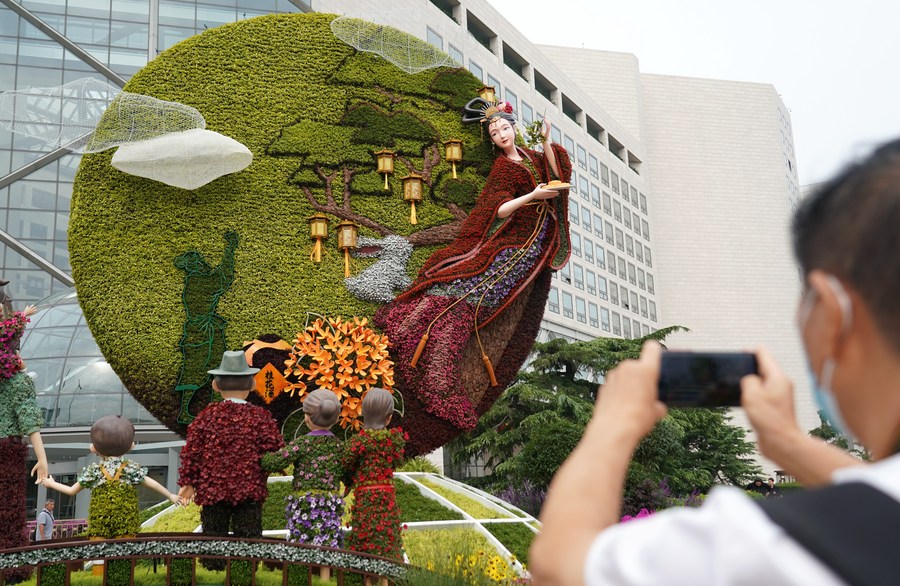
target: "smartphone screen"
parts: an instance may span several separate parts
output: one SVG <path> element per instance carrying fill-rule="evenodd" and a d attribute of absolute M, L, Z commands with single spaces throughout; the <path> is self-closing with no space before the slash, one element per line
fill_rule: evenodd
<path fill-rule="evenodd" d="M 668 351 L 662 354 L 662 358 L 659 385 L 659 400 L 669 406 L 676 407 L 703 407 L 740 406 L 740 381 L 745 375 L 758 373 L 755 355 L 748 353 L 702 352 Z"/>

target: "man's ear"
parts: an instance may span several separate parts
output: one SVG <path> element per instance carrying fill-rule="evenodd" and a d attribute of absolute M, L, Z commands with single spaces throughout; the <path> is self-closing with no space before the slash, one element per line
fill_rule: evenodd
<path fill-rule="evenodd" d="M 390 416 L 389 414 L 385 421 L 385 427 L 386 427 L 390 424 L 392 417 L 392 413 Z"/>
<path fill-rule="evenodd" d="M 829 282 L 832 277 L 826 272 L 817 269 L 810 272 L 807 277 L 809 285 L 818 299 L 810 314 L 808 321 L 809 335 L 814 336 L 817 341 L 816 345 L 825 357 L 835 357 L 839 353 L 846 330 L 851 325 L 844 322 L 849 318 L 842 309 L 838 294 Z"/>
<path fill-rule="evenodd" d="M 132 442 L 132 444 L 130 448 L 129 447 L 129 451 L 133 450 L 135 448 L 136 444 L 135 442 Z"/>
<path fill-rule="evenodd" d="M 89 446 L 90 453 L 91 452 L 95 454 L 98 454 L 95 447 L 93 443 L 92 442 Z"/>
<path fill-rule="evenodd" d="M 214 377 L 211 384 L 212 388 L 217 392 L 221 393 L 222 392 L 219 386 L 215 377 Z"/>

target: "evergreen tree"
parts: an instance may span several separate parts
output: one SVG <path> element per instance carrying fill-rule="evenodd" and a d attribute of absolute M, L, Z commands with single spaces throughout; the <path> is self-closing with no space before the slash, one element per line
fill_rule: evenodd
<path fill-rule="evenodd" d="M 529 370 L 521 372 L 518 379 L 480 420 L 476 428 L 452 442 L 449 448 L 457 465 L 481 456 L 490 473 L 475 483 L 502 488 L 528 480 L 545 488 L 555 471 L 577 442 L 591 417 L 598 388 L 597 380 L 623 360 L 637 358 L 644 341 L 652 339 L 662 342 L 669 334 L 685 329 L 674 325 L 638 339 L 600 338 L 585 342 L 568 342 L 562 338 L 535 344 Z M 742 484 L 760 472 L 752 457 L 754 445 L 746 440 L 746 430 L 731 424 L 728 409 L 673 409 L 639 445 L 629 470 L 626 493 L 638 491 L 638 486 L 667 484 L 666 490 L 683 495 L 695 491 L 705 492 L 714 483 Z"/>

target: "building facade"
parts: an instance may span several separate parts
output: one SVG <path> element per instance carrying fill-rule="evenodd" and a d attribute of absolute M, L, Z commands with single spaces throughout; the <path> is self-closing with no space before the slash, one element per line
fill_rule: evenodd
<path fill-rule="evenodd" d="M 555 276 L 540 336 L 584 340 L 600 336 L 638 337 L 665 325 L 680 324 L 692 330 L 672 338 L 672 346 L 717 349 L 748 348 L 767 341 L 797 381 L 802 381 L 802 351 L 791 326 L 792 308 L 799 286 L 784 232 L 797 192 L 789 114 L 771 86 L 656 76 L 641 73 L 635 55 L 534 45 L 485 0 L 396 0 L 381 10 L 368 3 L 345 0 L 0 0 L 0 90 L 56 86 L 88 75 L 121 86 L 148 61 L 180 40 L 229 22 L 277 12 L 324 12 L 353 16 L 396 27 L 437 46 L 513 105 L 522 124 L 544 117 L 552 124 L 552 139 L 567 148 L 573 163 L 570 217 L 573 251 L 570 263 Z M 0 129 L 0 275 L 10 280 L 9 291 L 20 305 L 55 296 L 43 308 L 47 313 L 73 299 L 66 239 L 72 184 L 81 156 Z M 141 433 L 159 449 L 146 460 L 172 490 L 177 443 L 128 397 L 99 354 L 89 357 L 71 353 L 90 337 L 74 301 L 68 307 L 83 339 L 37 344 L 40 332 L 24 348 L 35 364 L 49 367 L 61 351 L 77 359 L 60 372 L 40 372 L 37 381 L 47 414 L 52 459 L 70 461 L 73 472 L 83 465 L 88 419 L 133 408 Z M 80 395 L 75 414 L 92 405 L 82 418 L 68 418 L 67 406 Z M 805 426 L 813 427 L 807 404 L 800 404 Z"/>

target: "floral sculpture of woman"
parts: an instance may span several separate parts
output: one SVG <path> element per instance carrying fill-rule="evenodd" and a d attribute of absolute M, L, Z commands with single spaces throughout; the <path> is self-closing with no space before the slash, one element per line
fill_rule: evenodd
<path fill-rule="evenodd" d="M 25 311 L 6 314 L 0 311 L 3 318 L 0 328 L 0 491 L 5 499 L 0 506 L 0 550 L 28 545 L 28 534 L 26 528 L 26 487 L 22 472 L 26 466 L 28 447 L 22 440 L 22 436 L 28 436 L 34 449 L 37 462 L 31 472 L 41 482 L 48 477 L 48 464 L 40 431 L 44 418 L 38 405 L 34 383 L 25 371 L 25 365 L 16 352 L 24 327 L 36 310 L 35 306 L 28 306 Z M 26 579 L 32 570 L 12 570 L 6 574 L 7 580 Z"/>
<path fill-rule="evenodd" d="M 347 547 L 355 551 L 397 559 L 401 558 L 400 512 L 396 504 L 393 483 L 393 470 L 402 460 L 406 435 L 400 428 L 386 429 L 394 409 L 394 401 L 391 393 L 375 386 L 366 393 L 362 405 L 364 429 L 351 439 L 343 461 L 346 475 L 354 489 L 354 501 L 351 511 L 352 530 L 347 537 Z"/>
<path fill-rule="evenodd" d="M 507 383 L 519 368 L 537 332 L 537 320 L 530 320 L 527 328 L 518 327 L 508 346 L 519 344 L 524 348 L 494 348 L 481 330 L 508 311 L 516 301 L 524 298 L 532 308 L 545 306 L 550 284 L 550 271 L 562 268 L 569 256 L 566 184 L 554 190 L 544 188 L 553 179 L 569 180 L 572 167 L 565 150 L 549 141 L 549 123 L 542 126 L 543 152 L 517 147 L 512 107 L 505 103 L 493 104 L 477 98 L 468 103 L 462 122 L 480 121 L 495 148 L 499 151 L 478 201 L 463 224 L 456 241 L 429 257 L 412 286 L 376 313 L 375 322 L 391 340 L 397 386 L 408 397 L 416 397 L 430 414 L 446 420 L 464 431 L 476 425 L 478 401 L 498 385 L 498 379 Z M 474 343 L 484 364 L 484 374 L 475 377 L 463 370 L 468 364 L 466 348 Z"/>

